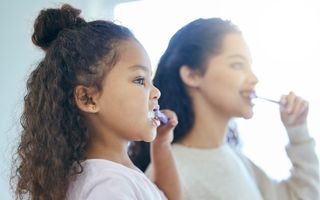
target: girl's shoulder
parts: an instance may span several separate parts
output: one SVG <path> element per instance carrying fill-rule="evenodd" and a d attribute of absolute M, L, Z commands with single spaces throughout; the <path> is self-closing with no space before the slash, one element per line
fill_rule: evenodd
<path fill-rule="evenodd" d="M 87 185 L 95 183 L 100 183 L 107 184 L 111 183 L 113 184 L 116 182 L 120 181 L 123 183 L 125 182 L 130 183 L 134 183 L 135 180 L 139 179 L 143 179 L 145 175 L 143 173 L 133 169 L 127 167 L 115 162 L 107 160 L 99 159 L 90 159 L 83 162 L 82 161 L 83 171 L 82 173 L 77 175 L 76 179 L 78 182 L 82 182 Z"/>
<path fill-rule="evenodd" d="M 87 199 L 85 198 L 94 199 L 137 199 L 144 197 L 148 197 L 148 195 L 153 195 L 158 192 L 157 188 L 147 179 L 143 173 L 133 169 L 129 168 L 117 163 L 111 161 L 99 159 L 91 159 L 83 162 L 83 172 L 77 175 L 70 185 L 69 192 L 69 199 Z"/>

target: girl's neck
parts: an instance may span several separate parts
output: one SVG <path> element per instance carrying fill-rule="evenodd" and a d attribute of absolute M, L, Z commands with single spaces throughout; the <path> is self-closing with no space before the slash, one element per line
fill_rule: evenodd
<path fill-rule="evenodd" d="M 178 143 L 185 146 L 204 149 L 211 148 L 216 148 L 224 144 L 226 136 L 228 124 L 230 118 L 225 116 L 221 113 L 216 110 L 214 110 L 210 107 L 204 102 L 195 103 L 194 108 L 194 123 L 191 129 Z"/>
<path fill-rule="evenodd" d="M 127 153 L 127 148 L 128 144 L 127 142 L 117 143 L 116 142 L 112 143 L 105 143 L 101 140 L 91 139 L 89 143 L 86 155 L 87 160 L 88 159 L 103 159 L 112 161 L 123 165 L 129 168 L 136 169 L 135 165 L 132 162 L 129 157 Z"/>

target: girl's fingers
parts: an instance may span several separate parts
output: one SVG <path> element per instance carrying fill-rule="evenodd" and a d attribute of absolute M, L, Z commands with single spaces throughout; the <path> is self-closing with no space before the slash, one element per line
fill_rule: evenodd
<path fill-rule="evenodd" d="M 173 113 L 173 111 L 166 109 L 160 111 L 168 117 L 168 122 L 167 124 L 172 126 L 174 127 L 178 124 L 178 120 L 176 115 L 174 111 Z"/>

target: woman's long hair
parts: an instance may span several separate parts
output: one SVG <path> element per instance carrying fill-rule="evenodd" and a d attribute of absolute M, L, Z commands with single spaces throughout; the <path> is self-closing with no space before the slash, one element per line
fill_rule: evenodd
<path fill-rule="evenodd" d="M 34 23 L 34 31 L 32 38 L 33 43 L 44 50 L 45 56 L 29 77 L 27 81 L 27 90 L 24 99 L 24 109 L 21 118 L 22 131 L 17 153 L 14 157 L 13 166 L 13 174 L 10 182 L 16 187 L 16 199 L 51 200 L 61 200 L 66 198 L 69 182 L 72 176 L 82 172 L 81 161 L 85 159 L 85 153 L 89 136 L 83 118 L 74 102 L 74 90 L 77 85 L 82 85 L 101 89 L 101 83 L 108 70 L 115 65 L 119 56 L 117 48 L 121 41 L 134 38 L 131 32 L 126 28 L 107 21 L 97 21 L 87 22 L 80 16 L 80 11 L 66 4 L 57 9 L 45 9 L 40 12 Z"/>
<path fill-rule="evenodd" d="M 203 19 L 201 18 L 189 23 L 176 32 L 171 39 L 167 48 L 161 58 L 158 65 L 154 79 L 154 84 L 161 92 L 161 97 L 159 100 L 160 107 L 164 109 L 172 109 L 177 115 L 179 122 L 174 131 L 174 138 L 173 142 L 177 142 L 187 134 L 194 124 L 194 112 L 192 102 L 184 84 L 183 83 L 179 71 L 182 66 L 186 66 L 205 75 L 208 57 L 220 53 L 222 42 L 225 35 L 231 33 L 240 33 L 239 29 L 229 21 L 216 18 Z M 149 145 L 143 142 L 133 142 L 130 147 L 129 154 L 134 163 L 141 169 L 144 170 L 150 162 Z"/>

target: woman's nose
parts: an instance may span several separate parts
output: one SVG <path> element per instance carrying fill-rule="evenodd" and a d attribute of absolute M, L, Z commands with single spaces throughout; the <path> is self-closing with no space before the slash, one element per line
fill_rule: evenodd
<path fill-rule="evenodd" d="M 253 71 L 251 70 L 250 69 L 249 76 L 249 80 L 251 84 L 256 85 L 259 81 L 257 77 Z"/>

